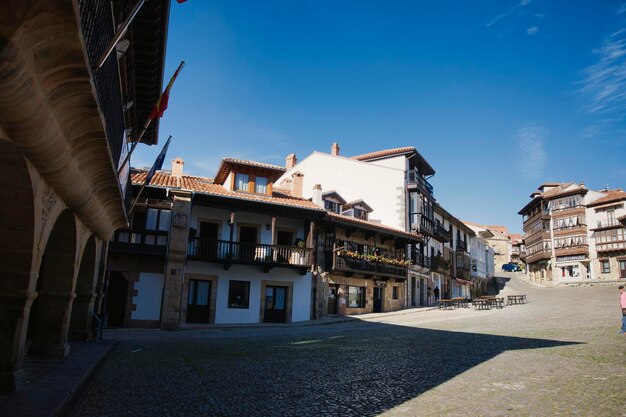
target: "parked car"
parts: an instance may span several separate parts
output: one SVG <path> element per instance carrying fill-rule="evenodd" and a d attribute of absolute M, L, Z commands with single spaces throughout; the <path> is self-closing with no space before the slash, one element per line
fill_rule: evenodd
<path fill-rule="evenodd" d="M 502 265 L 502 271 L 513 272 L 521 271 L 522 269 L 515 263 L 508 263 Z"/>

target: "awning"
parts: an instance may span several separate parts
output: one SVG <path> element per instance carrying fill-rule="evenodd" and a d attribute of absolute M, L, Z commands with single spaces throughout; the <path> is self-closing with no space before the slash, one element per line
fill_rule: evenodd
<path fill-rule="evenodd" d="M 461 279 L 457 278 L 456 277 L 456 281 L 460 284 L 465 285 L 472 285 L 475 284 L 471 281 Z"/>

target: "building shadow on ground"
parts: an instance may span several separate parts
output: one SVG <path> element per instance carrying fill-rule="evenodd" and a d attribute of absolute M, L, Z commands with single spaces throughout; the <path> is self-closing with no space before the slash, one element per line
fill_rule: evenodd
<path fill-rule="evenodd" d="M 230 329 L 227 336 L 220 330 L 171 334 L 166 340 L 148 340 L 126 343 L 116 354 L 110 369 L 103 372 L 92 392 L 109 391 L 117 408 L 107 409 L 107 401 L 102 398 L 94 402 L 99 413 L 109 415 L 133 415 L 135 411 L 148 415 L 178 415 L 263 416 L 311 416 L 330 415 L 353 416 L 374 416 L 417 397 L 421 394 L 504 352 L 528 349 L 546 349 L 577 344 L 573 342 L 435 330 L 359 321 L 334 325 L 284 328 Z M 130 350 L 139 347 L 143 349 L 141 354 L 133 355 Z M 87 403 L 82 415 L 90 415 Z"/>

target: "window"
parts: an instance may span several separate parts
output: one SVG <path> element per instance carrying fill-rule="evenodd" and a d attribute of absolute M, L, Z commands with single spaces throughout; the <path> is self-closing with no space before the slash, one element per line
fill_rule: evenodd
<path fill-rule="evenodd" d="M 237 173 L 235 179 L 235 190 L 238 191 L 248 191 L 248 185 L 249 179 L 248 175 L 244 174 Z"/>
<path fill-rule="evenodd" d="M 267 194 L 267 178 L 257 176 L 255 180 L 255 193 Z"/>
<path fill-rule="evenodd" d="M 324 206 L 326 210 L 336 213 L 341 213 L 341 204 L 337 202 L 330 200 L 324 200 Z"/>
<path fill-rule="evenodd" d="M 365 308 L 365 298 L 366 288 L 362 287 L 348 286 L 348 308 Z"/>
<path fill-rule="evenodd" d="M 354 208 L 354 217 L 359 219 L 366 220 L 367 220 L 367 211 L 358 208 Z"/>
<path fill-rule="evenodd" d="M 395 301 L 396 300 L 398 299 L 398 286 L 393 286 L 392 289 L 392 297 Z"/>
<path fill-rule="evenodd" d="M 169 231 L 171 211 L 169 210 L 162 210 L 151 208 L 149 208 L 146 213 L 145 228 L 146 230 L 155 231 Z"/>
<path fill-rule="evenodd" d="M 229 308 L 249 309 L 249 294 L 250 282 L 246 281 L 229 281 L 228 309 Z"/>
<path fill-rule="evenodd" d="M 608 260 L 602 260 L 600 261 L 601 267 L 601 272 L 604 273 L 610 273 L 610 261 Z"/>

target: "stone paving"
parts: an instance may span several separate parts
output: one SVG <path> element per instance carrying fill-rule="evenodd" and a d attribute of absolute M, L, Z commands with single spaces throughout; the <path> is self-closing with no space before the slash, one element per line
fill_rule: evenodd
<path fill-rule="evenodd" d="M 626 336 L 618 334 L 620 315 L 617 287 L 559 288 L 538 289 L 513 278 L 503 290 L 503 294 L 526 293 L 530 303 L 497 310 L 475 311 L 471 309 L 415 311 L 405 314 L 366 316 L 364 320 L 317 326 L 241 328 L 225 328 L 172 332 L 123 330 L 108 334 L 122 342 L 89 388 L 74 415 L 83 416 L 312 416 L 328 415 L 355 416 L 510 416 L 580 415 L 585 416 L 626 416 Z"/>

